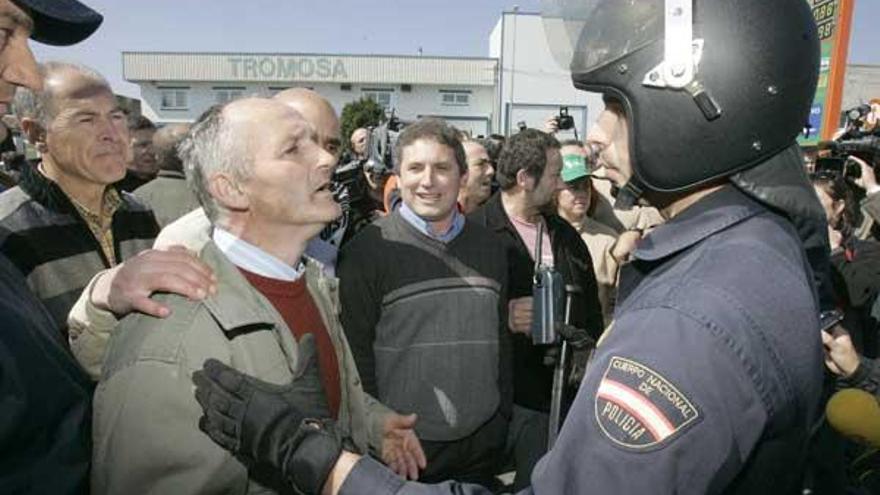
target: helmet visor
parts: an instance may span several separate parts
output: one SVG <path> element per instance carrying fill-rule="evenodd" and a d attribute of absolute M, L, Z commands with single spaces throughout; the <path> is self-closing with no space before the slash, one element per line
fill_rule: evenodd
<path fill-rule="evenodd" d="M 663 34 L 664 16 L 664 0 L 542 0 L 542 16 L 546 37 L 553 56 L 563 69 L 576 73 L 588 72 L 616 61 L 661 38 Z"/>

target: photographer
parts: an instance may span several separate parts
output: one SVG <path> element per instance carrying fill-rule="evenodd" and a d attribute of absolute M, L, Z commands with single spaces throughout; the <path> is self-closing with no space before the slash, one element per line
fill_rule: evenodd
<path fill-rule="evenodd" d="M 875 170 L 873 165 L 862 159 L 852 155 L 847 158 L 859 166 L 860 177 L 851 182 L 860 189 L 860 193 L 863 197 L 860 202 L 861 222 L 858 224 L 854 235 L 860 239 L 869 239 L 876 240 L 880 239 L 878 228 L 880 225 L 880 193 L 880 184 L 878 184 Z"/>
<path fill-rule="evenodd" d="M 845 339 L 841 339 L 839 329 L 835 337 L 823 333 L 823 338 L 830 350 L 828 364 L 831 371 L 845 378 L 851 377 L 855 369 L 851 360 L 845 357 L 850 346 L 853 353 L 857 351 L 870 357 L 876 357 L 878 348 L 877 333 L 880 316 L 875 308 L 880 287 L 880 244 L 874 241 L 862 240 L 855 236 L 854 224 L 857 214 L 857 208 L 853 193 L 844 177 L 832 171 L 824 170 L 812 175 L 811 180 L 826 214 L 828 223 L 834 286 L 838 306 L 843 309 L 842 326 L 849 331 Z M 862 171 L 870 171 L 870 167 L 864 166 Z"/>
<path fill-rule="evenodd" d="M 389 211 L 386 199 L 387 191 L 393 188 L 388 184 L 391 177 L 391 150 L 401 124 L 393 116 L 388 122 L 376 128 L 357 128 L 350 137 L 351 153 L 346 156 L 334 174 L 333 181 L 338 184 L 337 198 L 343 207 L 344 235 L 340 244 L 345 244 L 365 227 Z"/>

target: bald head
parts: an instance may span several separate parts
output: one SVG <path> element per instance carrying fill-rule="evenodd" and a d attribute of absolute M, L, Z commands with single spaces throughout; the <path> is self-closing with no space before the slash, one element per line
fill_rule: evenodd
<path fill-rule="evenodd" d="M 334 109 L 328 101 L 315 91 L 305 88 L 292 88 L 276 94 L 273 99 L 283 103 L 295 110 L 308 122 L 313 126 L 318 136 L 318 144 L 338 159 L 341 151 L 340 124 Z"/>
<path fill-rule="evenodd" d="M 256 161 L 275 158 L 279 155 L 278 148 L 294 136 L 313 133 L 311 127 L 300 114 L 289 106 L 272 99 L 252 97 L 233 101 L 221 106 L 212 107 L 195 122 L 178 148 L 190 185 L 211 220 L 216 220 L 222 208 L 212 195 L 209 185 L 211 178 L 222 174 L 239 181 L 248 180 Z"/>
<path fill-rule="evenodd" d="M 359 157 L 365 158 L 367 154 L 367 144 L 369 132 L 366 128 L 357 128 L 352 133 L 350 139 L 351 149 Z"/>
<path fill-rule="evenodd" d="M 19 88 L 15 96 L 15 103 L 16 113 L 19 119 L 27 118 L 36 120 L 45 127 L 57 114 L 60 108 L 64 106 L 68 101 L 87 99 L 99 94 L 113 94 L 109 84 L 104 77 L 89 67 L 65 62 L 50 61 L 39 66 L 42 89 L 35 91 L 25 88 Z"/>
<path fill-rule="evenodd" d="M 257 97 L 250 97 L 233 101 L 226 105 L 222 112 L 222 116 L 227 125 L 230 132 L 239 137 L 242 141 L 241 145 L 249 148 L 263 138 L 274 127 L 276 122 L 288 119 L 298 127 L 311 125 L 304 118 L 301 113 L 294 109 L 288 104 L 284 104 L 274 98 L 270 99 Z"/>
<path fill-rule="evenodd" d="M 177 147 L 186 135 L 190 128 L 190 124 L 172 124 L 164 127 L 155 132 L 153 136 L 153 147 L 157 163 L 160 170 L 183 172 L 182 164 L 177 152 Z"/>

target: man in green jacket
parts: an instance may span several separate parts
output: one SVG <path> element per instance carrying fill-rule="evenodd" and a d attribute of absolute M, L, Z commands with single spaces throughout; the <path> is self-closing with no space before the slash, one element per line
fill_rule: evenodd
<path fill-rule="evenodd" d="M 128 315 L 112 335 L 95 398 L 93 492 L 98 493 L 192 493 L 238 491 L 249 493 L 271 492 L 279 489 L 272 481 L 213 444 L 198 429 L 199 406 L 193 397 L 191 375 L 210 356 L 270 383 L 281 384 L 308 373 L 319 378 L 303 400 L 317 417 L 335 417 L 359 451 L 371 449 L 388 461 L 411 455 L 421 458 L 421 450 L 411 429 L 416 418 L 398 416 L 364 393 L 350 351 L 339 326 L 335 279 L 325 277 L 316 263 L 302 256 L 306 243 L 341 212 L 328 187 L 334 157 L 317 144 L 314 130 L 296 111 L 276 101 L 251 97 L 214 108 L 201 117 L 180 147 L 186 172 L 213 227 L 210 240 L 199 247 L 199 258 L 213 270 L 218 281 L 216 293 L 199 302 L 172 295 L 155 296 L 172 311 L 164 320 L 141 314 Z"/>

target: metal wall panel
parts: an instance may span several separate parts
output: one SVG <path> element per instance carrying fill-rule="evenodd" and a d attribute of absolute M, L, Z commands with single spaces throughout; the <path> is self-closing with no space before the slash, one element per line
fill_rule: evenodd
<path fill-rule="evenodd" d="M 185 53 L 123 52 L 123 75 L 127 81 L 186 82 L 210 81 L 225 82 L 253 82 L 276 83 L 291 82 L 379 84 L 444 84 L 494 86 L 496 82 L 497 60 L 481 58 L 462 58 L 350 55 L 303 54 L 247 54 L 225 53 L 209 54 Z"/>

